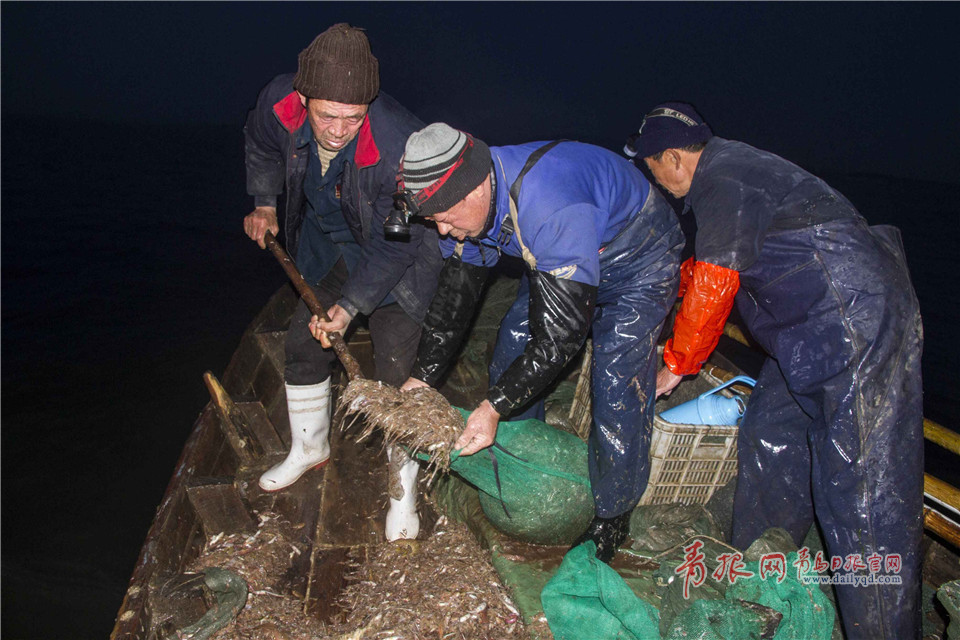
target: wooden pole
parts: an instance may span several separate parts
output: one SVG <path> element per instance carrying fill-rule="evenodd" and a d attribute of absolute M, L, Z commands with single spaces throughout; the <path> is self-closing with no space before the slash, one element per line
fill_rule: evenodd
<path fill-rule="evenodd" d="M 709 374 L 717 378 L 723 383 L 727 382 L 737 375 L 722 368 L 711 364 L 704 364 L 702 368 Z"/>
<path fill-rule="evenodd" d="M 303 278 L 289 254 L 279 244 L 269 229 L 265 235 L 264 240 L 266 245 L 274 255 L 311 312 L 327 322 L 331 321 L 313 291 Z M 343 365 L 350 380 L 363 377 L 359 364 L 349 351 L 347 345 L 338 331 L 327 334 L 333 349 Z"/>
<path fill-rule="evenodd" d="M 740 374 L 735 374 L 715 365 L 708 364 L 704 364 L 702 368 L 709 374 L 717 378 L 723 383 L 725 383 Z M 746 396 L 751 396 L 753 388 L 743 382 L 739 382 L 731 387 Z"/>
<path fill-rule="evenodd" d="M 924 507 L 924 527 L 928 530 L 934 533 L 956 546 L 960 548 L 960 526 L 954 523 L 940 514 L 928 508 Z"/>
<path fill-rule="evenodd" d="M 925 472 L 924 477 L 924 492 L 938 501 L 949 506 L 960 512 L 960 490 L 945 482 Z"/>
<path fill-rule="evenodd" d="M 928 440 L 948 450 L 957 455 L 960 455 L 960 434 L 948 429 L 929 419 L 924 419 L 924 437 Z"/>
<path fill-rule="evenodd" d="M 748 347 L 753 348 L 746 336 L 740 328 L 740 327 L 732 323 L 728 323 L 724 325 L 723 334 L 741 344 Z"/>

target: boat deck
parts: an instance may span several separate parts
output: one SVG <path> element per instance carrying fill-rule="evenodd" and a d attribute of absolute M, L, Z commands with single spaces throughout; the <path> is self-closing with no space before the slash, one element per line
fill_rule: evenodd
<path fill-rule="evenodd" d="M 285 570 L 271 584 L 270 593 L 291 594 L 302 606 L 302 611 L 323 626 L 347 616 L 341 597 L 359 558 L 382 544 L 387 496 L 386 457 L 376 436 L 360 442 L 336 420 L 331 433 L 332 461 L 321 469 L 309 470 L 299 482 L 282 492 L 266 493 L 257 486 L 258 475 L 284 457 L 290 443 L 283 382 L 283 340 L 297 297 L 290 287 L 279 290 L 247 330 L 220 383 L 208 374 L 207 383 L 214 399 L 201 413 L 180 458 L 134 570 L 111 638 L 161 638 L 204 612 L 203 598 L 188 602 L 170 588 L 195 568 L 203 553 L 226 534 L 253 534 L 263 513 L 286 523 L 291 544 L 296 547 Z M 555 572 L 567 550 L 566 546 L 546 547 L 511 540 L 493 528 L 483 515 L 475 490 L 452 476 L 437 481 L 430 500 L 420 500 L 421 539 L 428 537 L 443 513 L 466 523 L 512 595 L 530 638 L 552 638 L 539 601 L 539 590 Z M 441 391 L 456 406 L 475 406 L 486 389 L 485 366 L 458 366 Z M 649 581 L 653 561 L 620 553 L 613 565 L 641 598 L 654 598 Z M 930 583 L 937 585 L 960 576 L 955 553 L 934 540 L 926 541 Z M 468 345 L 460 362 L 486 363 L 496 332 L 496 324 L 487 327 L 481 318 L 472 333 L 481 339 Z M 366 333 L 358 331 L 349 346 L 368 376 L 372 373 L 372 346 Z"/>

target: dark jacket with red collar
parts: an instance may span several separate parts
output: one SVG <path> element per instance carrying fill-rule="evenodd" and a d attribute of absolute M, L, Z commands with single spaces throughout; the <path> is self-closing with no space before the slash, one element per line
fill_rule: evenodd
<path fill-rule="evenodd" d="M 357 136 L 354 156 L 346 160 L 341 183 L 341 203 L 344 216 L 362 252 L 362 257 L 343 289 L 342 305 L 349 311 L 370 314 L 389 292 L 412 318 L 422 321 L 434 293 L 442 262 L 436 230 L 417 224 L 411 225 L 410 241 L 387 240 L 383 232 L 383 223 L 391 209 L 399 162 L 409 135 L 423 127 L 423 123 L 382 91 L 371 104 L 366 118 Z M 275 77 L 261 92 L 255 108 L 249 113 L 244 131 L 248 193 L 254 197 L 255 206 L 277 206 L 278 196 L 286 190 L 283 224 L 286 248 L 295 256 L 305 204 L 303 188 L 309 157 L 309 145 L 297 147 L 298 133 L 303 126 L 309 127 L 305 110 L 292 86 L 293 73 Z"/>

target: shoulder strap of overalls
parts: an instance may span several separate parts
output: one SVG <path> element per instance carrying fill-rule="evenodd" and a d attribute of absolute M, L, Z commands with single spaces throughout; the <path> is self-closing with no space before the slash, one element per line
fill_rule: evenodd
<path fill-rule="evenodd" d="M 521 250 L 522 258 L 531 269 L 536 270 L 536 259 L 522 241 L 518 220 L 518 200 L 524 177 L 542 157 L 551 149 L 565 140 L 558 140 L 547 143 L 531 154 L 518 176 L 509 189 L 510 227 L 501 231 L 501 237 L 509 237 L 510 233 L 515 233 Z M 501 165 L 501 170 L 505 173 L 501 162 L 498 156 L 498 161 Z M 504 225 L 508 222 L 504 220 Z"/>

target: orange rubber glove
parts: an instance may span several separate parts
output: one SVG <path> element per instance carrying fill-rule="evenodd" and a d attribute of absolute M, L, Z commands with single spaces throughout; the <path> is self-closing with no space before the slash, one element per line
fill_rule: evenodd
<path fill-rule="evenodd" d="M 691 258 L 681 266 L 681 293 L 684 299 L 674 324 L 673 337 L 667 341 L 664 351 L 664 362 L 671 372 L 677 375 L 696 374 L 715 348 L 734 303 L 734 299 L 739 287 L 739 273 L 735 270 L 696 260 L 693 266 L 691 277 L 685 278 Z"/>

